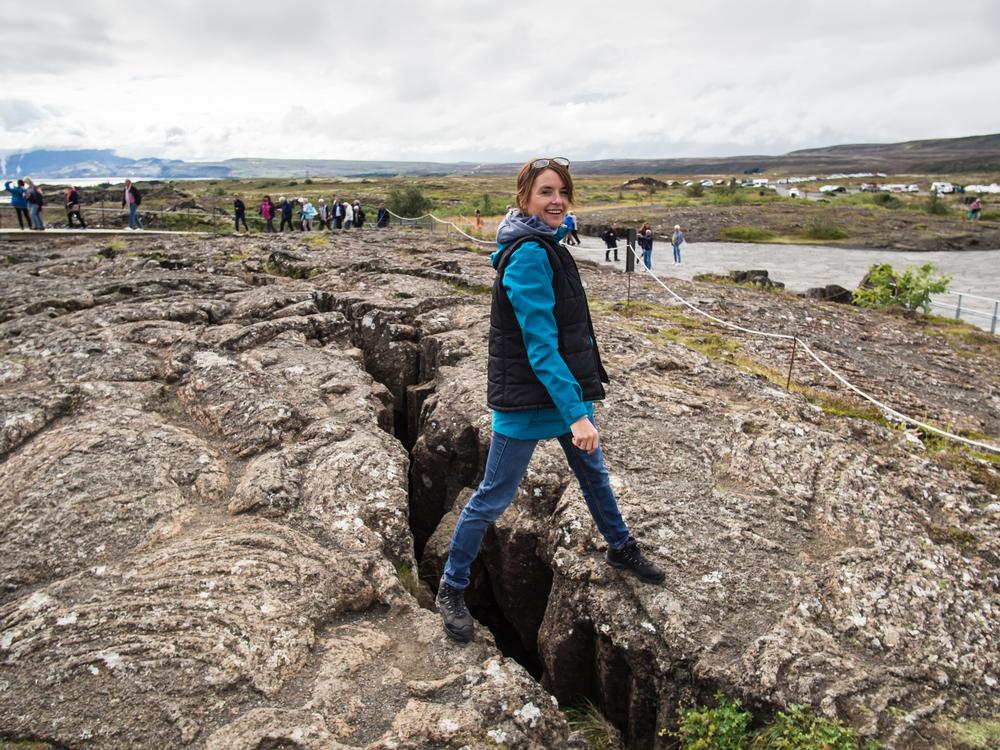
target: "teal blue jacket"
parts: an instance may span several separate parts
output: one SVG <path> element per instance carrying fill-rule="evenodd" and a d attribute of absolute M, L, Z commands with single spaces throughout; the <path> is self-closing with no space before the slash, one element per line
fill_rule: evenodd
<path fill-rule="evenodd" d="M 570 425 L 584 415 L 593 420 L 593 403 L 582 401 L 582 390 L 558 351 L 558 331 L 553 312 L 555 298 L 552 287 L 553 272 L 546 251 L 539 243 L 528 241 L 520 246 L 512 256 L 504 272 L 503 283 L 522 331 L 530 365 L 536 376 L 549 393 L 556 407 L 510 412 L 493 411 L 493 431 L 511 438 L 527 440 L 547 439 L 570 433 Z M 491 258 L 494 265 L 503 249 L 524 234 L 523 227 L 527 226 L 536 233 L 546 233 L 558 242 L 568 231 L 565 225 L 556 231 L 525 222 L 525 217 L 518 217 L 520 221 L 520 227 L 501 227 L 498 233 L 498 249 Z"/>

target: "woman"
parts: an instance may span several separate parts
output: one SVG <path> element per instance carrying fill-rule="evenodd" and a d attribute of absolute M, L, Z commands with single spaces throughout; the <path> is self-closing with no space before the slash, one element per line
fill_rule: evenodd
<path fill-rule="evenodd" d="M 259 213 L 266 223 L 265 233 L 276 233 L 276 230 L 273 224 L 273 220 L 275 215 L 275 207 L 270 196 L 265 194 L 259 209 Z"/>
<path fill-rule="evenodd" d="M 130 179 L 126 179 L 124 185 L 124 190 L 122 196 L 122 207 L 127 207 L 129 212 L 128 223 L 129 230 L 143 230 L 143 225 L 140 217 L 138 213 L 138 209 L 141 204 L 142 196 L 140 191 L 135 187 Z"/>
<path fill-rule="evenodd" d="M 577 479 L 591 514 L 608 545 L 607 563 L 629 571 L 648 582 L 662 583 L 665 573 L 643 555 L 622 518 L 609 483 L 593 415 L 593 401 L 605 398 L 602 382 L 607 382 L 594 335 L 584 290 L 573 257 L 559 243 L 567 230 L 562 224 L 573 197 L 573 185 L 565 158 L 528 161 L 517 177 L 517 208 L 506 217 L 497 231 L 498 250 L 490 258 L 497 274 L 494 282 L 490 329 L 487 403 L 493 411 L 493 435 L 482 482 L 463 509 L 453 534 L 436 601 L 447 635 L 463 642 L 473 638 L 473 623 L 464 601 L 464 589 L 470 584 L 469 571 L 487 529 L 511 503 L 538 440 L 557 438 Z"/>
<path fill-rule="evenodd" d="M 653 233 L 650 225 L 647 221 L 640 228 L 638 235 L 638 243 L 643 251 L 643 263 L 647 269 L 651 269 L 651 263 L 653 244 Z"/>
<path fill-rule="evenodd" d="M 318 201 L 317 212 L 316 216 L 319 224 L 319 230 L 330 229 L 332 223 L 328 215 L 328 209 L 324 198 L 320 198 Z"/>
<path fill-rule="evenodd" d="M 27 191 L 24 179 L 17 179 L 16 187 L 12 187 L 12 181 L 6 181 L 4 187 L 7 192 L 11 193 L 11 204 L 15 211 L 20 229 L 24 231 L 26 223 L 29 230 L 32 228 L 32 222 L 30 218 L 27 197 Z"/>
<path fill-rule="evenodd" d="M 30 178 L 25 178 L 25 182 L 27 187 L 27 197 L 26 197 L 32 230 L 44 230 L 45 228 L 42 216 L 44 201 L 44 196 L 41 187 L 36 185 Z"/>
<path fill-rule="evenodd" d="M 246 220 L 246 207 L 245 203 L 237 193 L 234 197 L 234 208 L 235 230 L 238 234 L 241 221 L 246 232 L 250 232 Z"/>
<path fill-rule="evenodd" d="M 685 236 L 679 225 L 675 225 L 671 240 L 673 251 L 674 264 L 679 265 L 681 264 L 681 254 L 680 249 L 681 245 L 685 240 Z"/>
<path fill-rule="evenodd" d="M 355 199 L 353 206 L 354 227 L 358 229 L 362 228 L 365 220 L 365 213 L 358 199 Z"/>
<path fill-rule="evenodd" d="M 67 228 L 74 228 L 73 219 L 74 215 L 79 222 L 81 229 L 86 229 L 86 224 L 82 217 L 80 210 L 80 201 L 78 192 L 75 187 L 71 186 L 66 188 L 65 197 L 65 210 L 67 218 Z"/>
<path fill-rule="evenodd" d="M 316 216 L 316 211 L 309 200 L 306 198 L 300 198 L 300 231 L 312 231 L 312 219 Z"/>
<path fill-rule="evenodd" d="M 283 233 L 287 224 L 289 230 L 294 232 L 294 227 L 292 223 L 292 216 L 293 210 L 292 201 L 282 196 L 279 199 L 279 204 L 281 211 L 280 231 Z"/>

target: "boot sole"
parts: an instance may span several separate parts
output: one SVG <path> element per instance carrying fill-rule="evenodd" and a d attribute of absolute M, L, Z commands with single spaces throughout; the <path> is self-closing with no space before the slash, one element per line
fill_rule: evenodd
<path fill-rule="evenodd" d="M 617 569 L 626 571 L 640 580 L 646 583 L 655 584 L 659 584 L 665 582 L 665 574 L 661 574 L 660 576 L 644 576 L 625 565 L 606 559 L 607 564 Z"/>

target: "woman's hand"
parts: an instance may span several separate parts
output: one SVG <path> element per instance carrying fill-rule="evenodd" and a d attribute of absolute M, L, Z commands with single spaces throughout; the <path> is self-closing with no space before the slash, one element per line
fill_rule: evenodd
<path fill-rule="evenodd" d="M 583 416 L 571 425 L 572 439 L 573 445 L 577 448 L 591 454 L 598 448 L 599 442 L 599 434 L 597 429 L 587 416 Z"/>

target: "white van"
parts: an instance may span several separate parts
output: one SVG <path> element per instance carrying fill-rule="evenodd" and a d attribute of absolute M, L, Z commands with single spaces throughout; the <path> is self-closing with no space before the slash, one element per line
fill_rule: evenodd
<path fill-rule="evenodd" d="M 953 184 L 949 182 L 932 182 L 930 189 L 931 193 L 945 194 L 946 193 L 953 193 L 955 188 Z"/>

